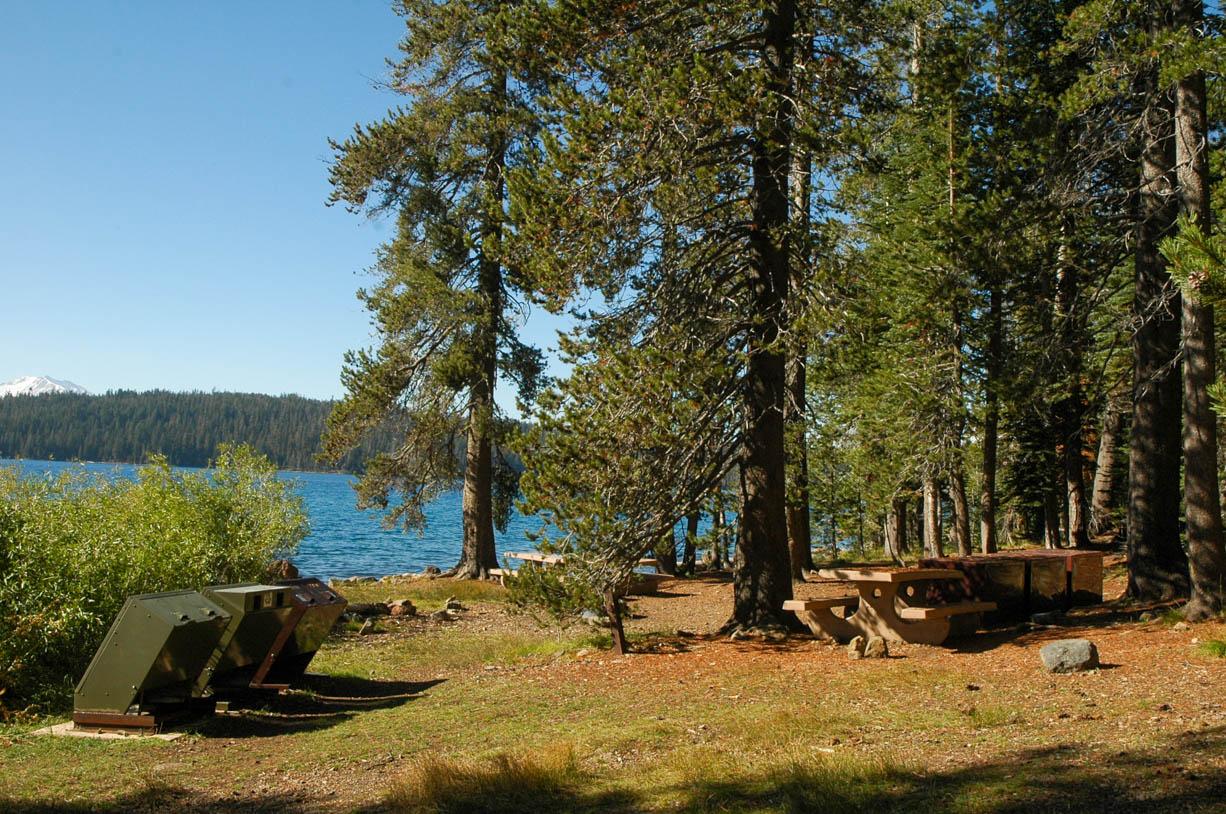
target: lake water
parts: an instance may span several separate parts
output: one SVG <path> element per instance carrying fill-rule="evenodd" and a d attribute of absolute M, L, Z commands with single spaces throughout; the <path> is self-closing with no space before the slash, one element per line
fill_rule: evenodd
<path fill-rule="evenodd" d="M 449 569 L 458 560 L 462 544 L 461 495 L 458 490 L 445 493 L 427 507 L 424 534 L 383 529 L 379 512 L 358 510 L 355 506 L 354 478 L 347 475 L 319 473 L 281 472 L 281 477 L 294 483 L 305 504 L 312 530 L 292 558 L 303 574 L 325 578 L 356 576 L 376 576 L 420 570 L 430 564 Z M 0 466 L 16 466 L 27 476 L 51 475 L 76 466 L 105 477 L 132 477 L 137 467 L 130 465 L 0 460 Z M 514 512 L 505 533 L 495 533 L 500 560 L 503 552 L 533 548 L 524 533 L 539 530 L 539 519 Z"/>

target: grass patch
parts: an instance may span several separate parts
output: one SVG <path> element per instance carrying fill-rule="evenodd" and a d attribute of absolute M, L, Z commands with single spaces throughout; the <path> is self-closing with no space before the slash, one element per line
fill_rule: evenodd
<path fill-rule="evenodd" d="M 397 599 L 411 599 L 420 609 L 428 611 L 440 609 L 448 598 L 454 597 L 463 603 L 474 602 L 506 603 L 506 589 L 497 582 L 480 580 L 428 579 L 388 579 L 382 582 L 337 584 L 337 589 L 349 602 L 385 602 Z"/>
<path fill-rule="evenodd" d="M 385 799 L 388 809 L 397 814 L 451 814 L 496 812 L 533 814 L 545 810 L 564 810 L 582 795 L 587 777 L 581 770 L 572 746 L 563 745 L 535 754 L 515 754 L 501 753 L 485 761 L 459 760 L 427 754 L 415 760 L 403 777 L 392 786 Z"/>
<path fill-rule="evenodd" d="M 1200 643 L 1197 647 L 1197 651 L 1203 655 L 1215 658 L 1226 658 L 1226 640 L 1210 639 Z"/>

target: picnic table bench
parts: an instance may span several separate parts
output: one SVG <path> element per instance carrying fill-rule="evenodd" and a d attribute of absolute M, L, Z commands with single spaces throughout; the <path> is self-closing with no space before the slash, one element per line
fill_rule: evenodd
<path fill-rule="evenodd" d="M 783 609 L 791 611 L 819 638 L 829 638 L 845 642 L 856 636 L 880 636 L 890 641 L 935 645 L 944 642 L 954 629 L 976 628 L 981 614 L 996 608 L 994 602 L 968 601 L 931 606 L 911 605 L 906 599 L 920 595 L 913 583 L 960 579 L 959 573 L 944 569 L 857 568 L 853 569 L 821 569 L 819 577 L 847 583 L 855 587 L 857 594 L 830 598 L 788 600 Z M 834 609 L 842 609 L 843 615 L 837 615 Z"/>
<path fill-rule="evenodd" d="M 929 558 L 920 561 L 919 567 L 952 569 L 962 575 L 962 580 L 933 586 L 929 599 L 937 601 L 954 601 L 971 598 L 995 601 L 998 606 L 994 621 L 1005 622 L 1028 618 L 1032 613 L 1055 610 L 1068 611 L 1071 607 L 1100 604 L 1103 597 L 1103 552 L 1071 549 L 1031 549 L 1027 550 L 1010 550 L 964 557 Z"/>

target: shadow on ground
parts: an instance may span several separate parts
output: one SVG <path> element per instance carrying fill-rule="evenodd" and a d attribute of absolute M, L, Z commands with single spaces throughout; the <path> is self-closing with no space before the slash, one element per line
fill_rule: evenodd
<path fill-rule="evenodd" d="M 359 713 L 371 710 L 397 707 L 423 696 L 426 691 L 441 683 L 443 679 L 426 682 L 380 681 L 354 677 L 311 675 L 301 689 L 274 696 L 253 694 L 236 696 L 231 702 L 231 712 L 200 720 L 188 728 L 193 733 L 212 738 L 226 738 L 273 737 L 326 728 L 350 719 Z"/>

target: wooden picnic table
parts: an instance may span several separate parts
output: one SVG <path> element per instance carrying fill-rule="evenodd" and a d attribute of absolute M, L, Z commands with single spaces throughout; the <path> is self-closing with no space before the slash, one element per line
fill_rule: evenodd
<path fill-rule="evenodd" d="M 654 558 L 640 558 L 637 563 L 637 567 L 651 567 L 656 569 L 656 573 L 636 572 L 632 574 L 623 590 L 627 594 L 655 593 L 658 589 L 659 583 L 668 577 L 658 572 L 658 560 Z M 561 554 L 529 551 L 527 552 L 506 552 L 503 557 L 548 567 L 561 564 L 566 557 Z M 514 576 L 514 571 L 508 572 L 504 569 L 491 569 L 491 574 L 498 576 L 504 583 L 506 576 Z"/>
<path fill-rule="evenodd" d="M 1103 601 L 1103 555 L 1100 551 L 1068 549 L 1030 549 L 1026 550 L 1010 550 L 964 557 L 929 558 L 920 561 L 919 567 L 952 569 L 964 575 L 961 583 L 945 583 L 934 589 L 932 598 L 947 601 L 971 598 L 995 601 L 999 607 L 994 619 L 1001 622 L 1028 618 L 1032 613 L 1055 610 L 1065 611 L 1075 606 L 1095 605 Z"/>
<path fill-rule="evenodd" d="M 851 584 L 858 595 L 785 602 L 784 609 L 792 611 L 820 638 L 832 638 L 845 643 L 855 636 L 879 636 L 891 641 L 934 645 L 942 643 L 950 634 L 956 620 L 962 625 L 977 623 L 980 613 L 996 608 L 993 602 L 970 601 L 930 606 L 910 604 L 904 591 L 912 583 L 961 579 L 958 573 L 947 569 L 903 568 L 820 569 L 819 577 Z M 843 611 L 843 616 L 835 615 L 835 608 Z"/>

